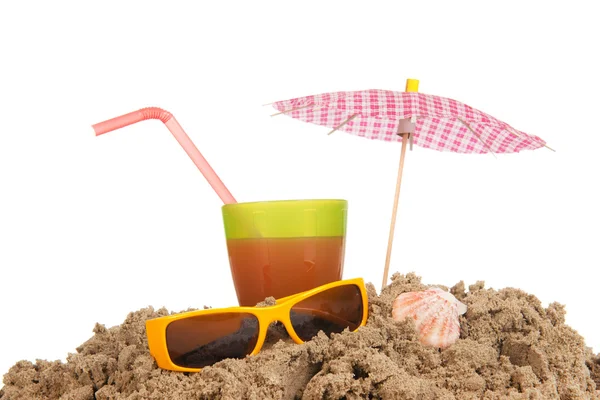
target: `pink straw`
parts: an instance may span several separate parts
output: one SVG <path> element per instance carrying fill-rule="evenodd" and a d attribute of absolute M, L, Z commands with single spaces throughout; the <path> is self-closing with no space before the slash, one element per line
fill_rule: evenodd
<path fill-rule="evenodd" d="M 160 108 L 154 107 L 141 109 L 127 114 L 98 123 L 92 126 L 97 136 L 141 121 L 151 119 L 158 119 L 162 121 L 173 135 L 224 203 L 227 204 L 237 203 L 237 202 L 209 164 L 199 151 L 172 114 Z"/>

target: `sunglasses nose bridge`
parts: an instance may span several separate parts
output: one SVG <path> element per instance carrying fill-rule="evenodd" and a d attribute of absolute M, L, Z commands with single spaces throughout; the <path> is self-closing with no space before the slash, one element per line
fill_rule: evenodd
<path fill-rule="evenodd" d="M 274 309 L 273 309 L 271 313 L 269 313 L 268 318 L 268 324 L 270 324 L 274 322 L 285 322 L 288 318 L 289 320 L 289 308 L 287 307 L 278 307 Z"/>

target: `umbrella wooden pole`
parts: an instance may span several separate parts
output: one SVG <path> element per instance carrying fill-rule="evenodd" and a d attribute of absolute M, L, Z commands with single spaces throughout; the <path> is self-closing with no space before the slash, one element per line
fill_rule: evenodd
<path fill-rule="evenodd" d="M 407 145 L 410 134 L 405 132 L 402 136 L 402 142 L 401 153 L 398 172 L 392 216 L 389 235 L 387 251 L 384 271 L 382 285 L 382 290 L 384 289 L 387 283 L 390 263 L 393 239 L 394 235 L 397 212 L 403 169 L 406 150 Z"/>

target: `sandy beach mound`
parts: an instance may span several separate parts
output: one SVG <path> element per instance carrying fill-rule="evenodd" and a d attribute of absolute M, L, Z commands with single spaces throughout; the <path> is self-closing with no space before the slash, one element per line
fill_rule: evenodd
<path fill-rule="evenodd" d="M 225 360 L 198 373 L 178 373 L 158 369 L 148 351 L 144 325 L 146 319 L 168 315 L 167 309 L 146 308 L 129 314 L 123 324 L 108 329 L 97 323 L 93 336 L 68 357 L 66 363 L 38 360 L 34 363 L 20 360 L 4 377 L 4 386 L 0 393 L 0 400 L 43 400 L 240 399 L 562 399 L 600 399 L 600 357 L 586 348 L 582 336 L 565 324 L 565 308 L 555 303 L 544 309 L 536 297 L 517 289 L 486 290 L 482 281 L 466 288 L 461 281 L 450 290 L 469 309 L 461 318 L 461 336 L 458 342 L 444 351 L 422 346 L 419 342 L 412 321 L 395 322 L 390 318 L 392 301 L 399 293 L 427 289 L 416 274 L 405 275 L 395 274 L 390 285 L 378 296 L 373 285 L 368 284 L 370 308 L 368 324 L 355 333 L 345 332 L 329 339 L 323 334 L 301 346 L 291 342 L 281 326 L 272 326 L 266 345 L 258 355 L 241 360 Z"/>

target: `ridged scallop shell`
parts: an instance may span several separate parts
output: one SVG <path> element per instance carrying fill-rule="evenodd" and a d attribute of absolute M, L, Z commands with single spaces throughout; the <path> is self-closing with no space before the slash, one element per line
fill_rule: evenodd
<path fill-rule="evenodd" d="M 459 301 L 450 293 L 438 288 L 432 288 L 424 291 L 414 292 L 409 292 L 401 294 L 394 300 L 393 305 L 392 318 L 397 321 L 401 321 L 408 317 L 413 318 L 422 344 L 444 349 L 457 341 L 460 335 L 459 315 L 465 314 L 467 306 Z"/>

